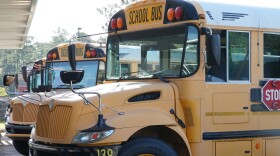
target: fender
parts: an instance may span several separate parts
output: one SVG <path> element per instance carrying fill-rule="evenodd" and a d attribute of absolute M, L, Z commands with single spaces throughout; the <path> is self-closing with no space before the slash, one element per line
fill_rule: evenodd
<path fill-rule="evenodd" d="M 174 109 L 174 102 L 172 101 L 160 101 L 158 102 L 150 102 L 135 104 L 128 106 L 119 107 L 118 110 L 122 110 L 124 113 L 124 115 L 119 115 L 114 112 L 108 111 L 104 112 L 104 117 L 106 120 L 106 124 L 117 129 L 123 128 L 134 127 L 143 127 L 157 125 L 177 125 L 177 123 L 173 115 L 169 113 L 169 109 Z M 90 112 L 92 113 L 85 114 L 79 117 L 79 119 L 76 128 L 77 131 L 83 130 L 89 128 L 94 125 L 96 124 L 97 117 L 97 112 Z"/>
<path fill-rule="evenodd" d="M 155 107 L 152 108 L 148 106 L 144 106 L 143 108 L 137 108 L 124 111 L 126 115 L 121 115 L 112 117 L 107 119 L 107 124 L 114 127 L 118 128 L 129 127 L 143 127 L 157 125 L 175 125 L 177 124 L 175 120 L 173 115 L 169 113 L 169 110 L 173 108 L 173 104 L 171 105 L 167 104 L 163 104 L 166 102 L 161 102 L 157 104 L 151 104 Z M 168 106 L 165 105 L 170 105 Z"/>
<path fill-rule="evenodd" d="M 172 103 L 170 102 L 164 102 L 160 101 L 162 102 L 154 103 L 152 108 L 152 106 L 146 106 L 142 108 L 125 109 L 121 109 L 125 111 L 125 115 L 117 115 L 115 114 L 111 116 L 107 116 L 107 118 L 105 114 L 106 120 L 106 124 L 112 127 L 116 128 L 114 134 L 109 137 L 96 143 L 99 144 L 97 145 L 104 143 L 106 144 L 111 143 L 119 143 L 125 141 L 128 139 L 135 133 L 141 129 L 150 126 L 162 125 L 169 126 L 176 126 L 177 124 L 173 115 L 169 113 L 168 109 L 169 110 L 174 107 Z M 91 113 L 81 116 L 78 122 L 84 119 L 86 119 L 93 118 L 95 114 L 94 113 Z M 76 128 L 77 128 L 78 131 L 82 130 L 82 125 L 84 124 L 78 124 Z"/>
<path fill-rule="evenodd" d="M 192 156 L 190 145 L 187 137 L 186 136 L 186 132 L 185 134 L 186 129 L 182 129 L 181 127 L 177 126 L 166 126 L 169 128 L 173 130 L 184 140 L 185 144 L 187 147 L 189 152 L 189 156 Z"/>

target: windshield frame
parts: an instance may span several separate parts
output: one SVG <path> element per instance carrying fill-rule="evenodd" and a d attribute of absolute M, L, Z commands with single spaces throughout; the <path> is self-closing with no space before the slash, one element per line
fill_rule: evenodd
<path fill-rule="evenodd" d="M 107 39 L 107 45 L 106 49 L 107 53 L 106 58 L 106 72 L 105 79 L 108 80 L 118 80 L 122 79 L 124 75 L 129 73 L 123 73 L 118 76 L 114 77 L 113 76 L 109 76 L 110 69 L 107 67 L 111 67 L 113 63 L 112 62 L 110 56 L 111 54 L 109 50 L 110 42 L 112 42 L 113 44 L 112 38 L 114 38 L 118 37 L 119 39 L 119 43 L 121 43 L 123 40 L 128 41 L 135 39 L 135 40 L 140 39 L 148 39 L 153 35 L 146 35 L 151 32 L 160 36 L 165 37 L 171 36 L 177 34 L 172 34 L 173 31 L 177 29 L 184 29 L 184 32 L 180 32 L 185 35 L 184 36 L 184 40 L 182 41 L 183 47 L 180 63 L 180 67 L 179 71 L 178 76 L 161 76 L 165 78 L 182 78 L 189 77 L 195 74 L 199 70 L 200 64 L 200 34 L 199 27 L 194 24 L 189 23 L 185 24 L 182 24 L 170 27 L 166 27 L 153 29 L 149 29 L 145 30 L 129 32 L 126 33 L 122 32 L 118 34 L 109 35 Z M 196 43 L 196 62 L 196 66 L 192 73 L 188 75 L 184 75 L 182 74 L 183 66 L 185 62 L 186 48 L 188 45 L 187 40 L 188 42 L 188 33 L 189 27 L 192 27 L 196 29 Z M 135 77 L 128 78 L 124 80 L 135 80 L 148 79 L 152 79 L 157 78 L 153 76 L 151 77 L 137 77 L 133 76 Z M 129 36 L 135 36 L 128 40 Z M 171 49 L 169 49 L 169 54 L 171 54 Z M 169 59 L 169 62 L 167 63 L 172 63 Z M 131 73 L 135 73 L 135 72 L 131 71 L 133 72 L 128 72 Z M 144 35 L 147 38 L 143 38 Z M 118 44 L 119 48 L 121 44 Z M 120 71 L 123 69 L 119 69 Z M 121 65 L 120 62 L 119 65 Z M 139 37 L 134 37 L 137 36 Z M 120 50 L 119 53 L 120 55 Z M 168 58 L 171 59 L 170 57 Z M 158 73 L 153 73 L 156 74 Z"/>

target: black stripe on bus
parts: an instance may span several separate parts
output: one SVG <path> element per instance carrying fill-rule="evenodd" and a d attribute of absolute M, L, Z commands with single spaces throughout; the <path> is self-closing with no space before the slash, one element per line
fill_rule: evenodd
<path fill-rule="evenodd" d="M 239 131 L 221 132 L 207 132 L 203 133 L 203 140 L 214 140 L 231 139 L 249 138 L 265 137 L 269 137 L 280 136 L 280 129 L 276 129 L 274 130 L 261 130 L 243 131 Z"/>

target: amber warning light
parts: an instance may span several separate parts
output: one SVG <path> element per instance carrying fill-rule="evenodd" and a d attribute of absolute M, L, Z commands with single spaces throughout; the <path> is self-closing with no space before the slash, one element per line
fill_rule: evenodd
<path fill-rule="evenodd" d="M 97 53 L 95 49 L 93 50 L 87 50 L 86 53 L 86 57 L 88 58 L 92 58 L 96 57 Z"/>
<path fill-rule="evenodd" d="M 175 19 L 178 20 L 182 19 L 183 15 L 183 7 L 179 6 L 174 9 L 175 8 L 169 8 L 167 12 L 167 19 L 171 22 L 175 20 Z"/>
<path fill-rule="evenodd" d="M 58 60 L 58 58 L 59 60 L 58 55 L 56 51 L 50 51 L 47 55 L 47 59 L 50 60 Z"/>
<path fill-rule="evenodd" d="M 120 30 L 124 28 L 124 21 L 122 17 L 118 17 L 116 20 L 116 18 L 112 18 L 110 24 L 112 30 L 120 29 L 118 30 Z"/>

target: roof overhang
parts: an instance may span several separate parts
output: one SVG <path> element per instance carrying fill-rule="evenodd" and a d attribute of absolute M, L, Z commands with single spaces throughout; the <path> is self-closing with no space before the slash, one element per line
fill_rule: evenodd
<path fill-rule="evenodd" d="M 26 39 L 33 17 L 37 3 L 37 0 L 0 0 L 0 49 L 19 49 L 23 48 Z"/>

